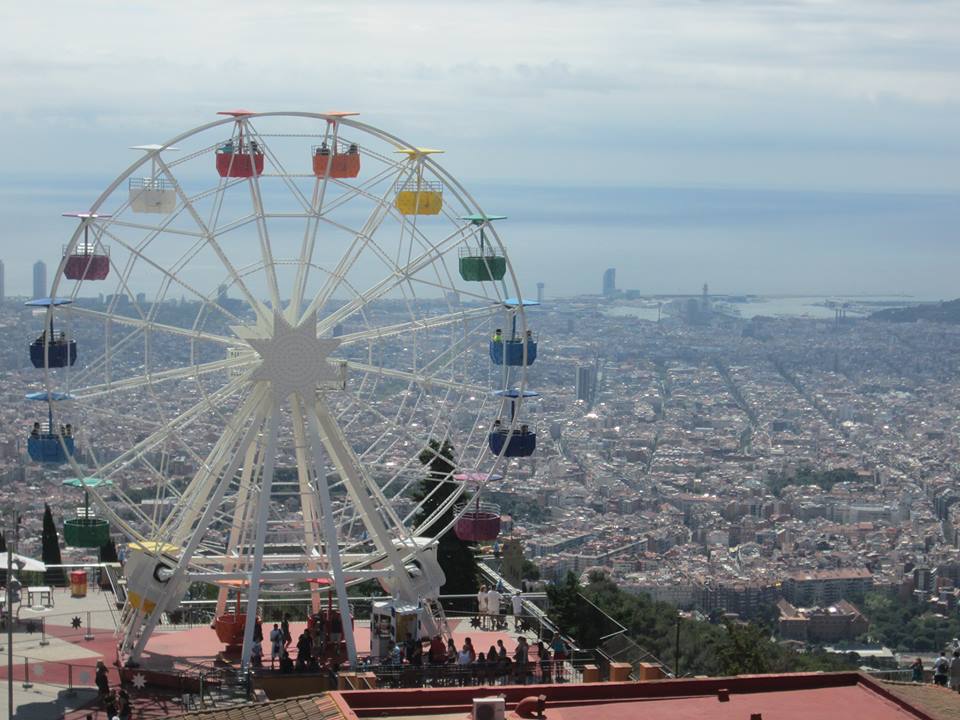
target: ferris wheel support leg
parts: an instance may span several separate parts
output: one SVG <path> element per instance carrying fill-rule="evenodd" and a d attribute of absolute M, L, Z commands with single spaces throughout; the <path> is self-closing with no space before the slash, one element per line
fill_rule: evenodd
<path fill-rule="evenodd" d="M 320 526 L 316 505 L 314 501 L 315 493 L 311 487 L 307 454 L 308 449 L 303 416 L 302 403 L 298 396 L 294 396 L 292 403 L 292 414 L 295 450 L 300 498 L 303 522 L 305 550 L 308 558 L 307 565 L 309 571 L 314 572 L 318 570 L 318 565 L 314 557 L 314 550 L 318 547 L 317 530 Z M 320 611 L 320 591 L 315 585 L 311 590 L 311 606 L 314 614 Z M 317 482 L 319 486 L 322 474 L 321 465 L 316 465 Z"/>
<path fill-rule="evenodd" d="M 267 443 L 265 452 L 258 509 L 254 557 L 247 602 L 246 624 L 244 630 L 242 654 L 242 667 L 244 671 L 248 670 L 260 591 L 260 580 L 263 562 L 264 544 L 265 543 L 275 465 L 277 440 L 280 412 L 279 402 L 273 401 Z"/>
<path fill-rule="evenodd" d="M 363 474 L 358 461 L 336 422 L 324 398 L 319 396 L 309 418 L 311 427 L 318 436 L 341 476 L 346 480 L 346 488 L 354 504 L 359 510 L 361 520 L 375 543 L 379 552 L 385 556 L 394 574 L 395 587 L 400 598 L 406 602 L 418 604 L 422 595 L 415 586 L 406 570 L 403 556 L 396 546 L 393 538 L 381 517 L 369 484 Z M 431 612 L 424 623 L 431 635 L 437 632 L 437 623 Z"/>
<path fill-rule="evenodd" d="M 259 402 L 254 406 L 256 410 L 255 417 L 247 429 L 240 442 L 235 448 L 227 469 L 221 476 L 213 495 L 208 501 L 202 515 L 181 555 L 173 574 L 168 583 L 168 587 L 175 587 L 186 573 L 187 566 L 200 543 L 205 537 L 211 521 L 219 510 L 225 494 L 245 457 L 245 451 L 254 441 L 266 414 L 259 407 Z M 138 660 L 162 613 L 162 609 L 172 599 L 164 597 L 154 612 L 150 614 L 130 657 L 133 662 Z M 132 626 L 128 632 L 136 633 L 136 626 Z"/>
<path fill-rule="evenodd" d="M 239 565 L 239 561 L 232 559 L 232 552 L 236 549 L 240 539 L 241 530 L 253 468 L 257 450 L 257 443 L 250 444 L 246 451 L 234 513 L 234 517 L 226 550 L 226 554 L 229 559 L 224 563 L 224 570 L 228 572 L 234 570 Z M 227 586 L 223 585 L 219 588 L 215 615 L 215 619 L 225 613 L 229 590 Z"/>
<path fill-rule="evenodd" d="M 313 454 L 317 492 L 320 501 L 323 520 L 324 541 L 331 568 L 338 600 L 338 606 L 346 644 L 348 657 L 351 667 L 357 668 L 357 655 L 349 604 L 339 546 L 339 538 L 334 518 L 329 487 L 322 470 L 324 466 L 323 457 L 323 444 L 320 438 L 320 429 L 316 416 L 312 413 L 309 418 L 311 430 L 311 447 Z"/>

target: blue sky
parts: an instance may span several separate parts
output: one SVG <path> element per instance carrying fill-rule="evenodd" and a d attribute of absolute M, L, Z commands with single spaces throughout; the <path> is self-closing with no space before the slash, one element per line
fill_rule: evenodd
<path fill-rule="evenodd" d="M 856 268 L 853 259 L 873 233 L 884 236 L 879 259 L 915 256 L 917 243 L 932 243 L 929 276 L 916 256 L 904 287 L 952 289 L 944 269 L 957 228 L 960 155 L 960 2 L 817 1 L 519 2 L 170 2 L 20 3 L 5 8 L 4 38 L 0 45 L 0 126 L 6 145 L 0 175 L 0 211 L 19 218 L 3 233 L 9 292 L 16 292 L 22 268 L 41 241 L 59 249 L 59 210 L 80 208 L 131 161 L 128 145 L 162 140 L 225 109 L 359 109 L 364 120 L 415 142 L 447 149 L 443 162 L 463 183 L 508 206 L 518 227 L 575 193 L 585 210 L 558 229 L 571 263 L 543 269 L 550 286 L 574 292 L 591 290 L 577 278 L 587 259 L 590 274 L 622 257 L 633 232 L 659 247 L 696 241 L 721 253 L 742 243 L 744 222 L 778 248 L 795 242 L 760 191 L 783 191 L 791 207 L 807 207 L 794 220 L 834 247 L 848 277 Z M 677 271 L 650 276 L 621 269 L 622 284 L 661 292 L 698 286 L 700 274 L 716 269 L 710 286 L 736 291 L 803 290 L 824 278 L 804 270 L 756 284 L 757 267 L 747 274 L 686 252 L 660 260 Z M 712 195 L 710 205 L 735 198 L 736 209 L 704 215 L 685 239 L 645 232 L 664 188 L 739 191 Z M 663 203 L 666 226 L 691 225 L 691 209 L 682 193 Z M 585 253 L 572 229 L 579 224 L 600 236 L 611 252 Z M 835 230 L 819 216 L 821 205 L 803 204 L 804 192 L 828 193 Z M 893 209 L 905 194 L 903 214 L 870 228 L 871 207 Z M 529 232 L 532 246 L 549 246 L 550 228 L 544 220 Z M 925 224 L 920 237 L 909 220 L 921 216 Z M 760 270 L 777 271 L 775 252 Z M 917 216 L 917 202 L 935 208 Z"/>

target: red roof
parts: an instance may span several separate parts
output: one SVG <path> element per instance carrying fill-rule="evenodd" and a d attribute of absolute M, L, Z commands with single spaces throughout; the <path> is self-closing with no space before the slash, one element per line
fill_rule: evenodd
<path fill-rule="evenodd" d="M 725 678 L 668 680 L 641 682 L 390 690 L 386 689 L 349 691 L 332 693 L 347 720 L 363 718 L 400 718 L 407 716 L 468 714 L 474 698 L 504 694 L 509 711 L 524 697 L 542 694 L 547 697 L 546 716 L 551 720 L 633 720 L 638 717 L 647 720 L 746 720 L 758 712 L 763 718 L 781 720 L 849 720 L 854 717 L 875 720 L 931 720 L 931 716 L 893 694 L 867 676 L 855 672 L 744 676 Z"/>

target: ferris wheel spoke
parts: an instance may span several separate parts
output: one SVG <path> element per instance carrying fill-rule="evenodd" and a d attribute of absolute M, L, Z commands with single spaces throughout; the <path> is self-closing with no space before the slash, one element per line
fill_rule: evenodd
<path fill-rule="evenodd" d="M 237 273 L 235 268 L 216 239 L 216 233 L 203 219 L 189 198 L 183 191 L 173 174 L 170 168 L 158 155 L 156 159 L 160 168 L 170 180 L 185 208 L 199 228 L 205 240 L 226 270 L 230 274 L 251 308 L 259 318 L 266 319 L 268 315 L 260 302 L 253 295 L 242 278 Z M 221 183 L 218 187 L 217 199 L 214 205 L 215 218 L 219 213 L 227 183 Z"/>
<path fill-rule="evenodd" d="M 104 229 L 104 234 L 108 236 L 112 242 L 119 245 L 132 255 L 150 267 L 151 271 L 155 271 L 161 275 L 167 285 L 172 283 L 188 292 L 204 305 L 213 309 L 222 314 L 232 321 L 238 323 L 242 321 L 220 305 L 211 301 L 208 297 L 165 267 L 145 255 L 140 248 L 134 246 L 127 242 L 119 236 Z"/>
<path fill-rule="evenodd" d="M 177 436 L 180 432 L 201 418 L 205 412 L 218 412 L 218 406 L 235 394 L 245 388 L 244 378 L 238 376 L 222 388 L 204 398 L 204 399 L 177 417 L 166 422 L 161 429 L 141 441 L 98 469 L 99 474 L 105 476 L 124 467 L 145 453 L 150 451 L 171 438 L 176 438 L 189 450 L 190 445 L 185 443 Z"/>
<path fill-rule="evenodd" d="M 101 319 L 114 323 L 138 328 L 142 331 L 159 332 L 217 343 L 226 346 L 233 346 L 237 344 L 237 339 L 204 331 L 173 326 L 151 320 L 108 313 L 87 308 L 77 305 L 70 306 L 70 312 L 89 317 Z M 237 324 L 242 324 L 238 319 Z"/>
<path fill-rule="evenodd" d="M 306 213 L 311 213 L 313 209 L 311 204 L 296 184 L 290 181 L 290 175 L 286 170 L 279 158 L 270 148 L 263 138 L 254 128 L 251 122 L 245 120 L 244 124 L 247 130 L 248 136 L 252 135 L 259 143 L 260 148 L 264 153 L 267 158 L 277 171 L 277 174 L 287 187 L 290 192 L 299 203 Z M 255 176 L 250 180 L 256 180 L 257 176 Z"/>
<path fill-rule="evenodd" d="M 225 467 L 240 462 L 245 455 L 248 444 L 255 439 L 258 424 L 262 424 L 269 407 L 268 391 L 261 385 L 257 385 L 243 404 L 225 425 L 222 434 L 182 494 L 184 501 L 180 514 L 173 513 L 165 520 L 160 532 L 169 533 L 171 544 L 182 545 L 189 534 L 194 531 L 194 524 L 204 508 L 210 501 L 210 495 L 223 486 L 223 492 L 217 498 L 217 506 L 212 512 L 220 511 L 219 502 L 233 478 L 222 472 Z M 237 444 L 242 435 L 244 441 Z"/>
<path fill-rule="evenodd" d="M 315 407 L 308 410 L 308 421 L 313 442 L 322 444 L 341 477 L 346 479 L 346 489 L 379 553 L 385 557 L 394 569 L 398 583 L 411 601 L 418 596 L 404 568 L 403 554 L 398 550 L 396 540 L 409 542 L 412 549 L 412 539 L 400 523 L 399 519 L 376 485 L 367 478 L 362 466 L 331 414 L 324 398 L 319 397 Z M 395 532 L 390 531 L 388 522 L 395 528 Z"/>
<path fill-rule="evenodd" d="M 167 224 L 159 226 L 142 223 L 137 223 L 125 220 L 116 219 L 118 220 L 111 219 L 108 224 L 112 227 L 120 227 L 130 229 L 143 230 L 150 231 L 152 238 L 162 233 L 164 234 L 177 235 L 201 239 L 205 236 L 199 231 L 192 231 L 176 228 L 169 227 Z"/>
<path fill-rule="evenodd" d="M 191 379 L 195 377 L 217 372 L 230 371 L 251 366 L 257 361 L 252 355 L 247 358 L 232 358 L 179 368 L 126 378 L 112 382 L 80 388 L 71 392 L 76 399 L 89 399 L 122 391 L 136 389 L 165 381 Z"/>
<path fill-rule="evenodd" d="M 457 245 L 463 234 L 462 227 L 447 236 L 411 262 L 395 270 L 388 276 L 358 297 L 354 298 L 334 312 L 328 315 L 318 322 L 318 333 L 323 334 L 368 304 L 381 298 L 424 268 L 444 255 Z"/>
<path fill-rule="evenodd" d="M 226 467 L 225 471 L 216 478 L 217 482 L 205 482 L 209 486 L 208 501 L 202 508 L 203 512 L 194 529 L 192 522 L 188 528 L 182 527 L 173 535 L 174 545 L 180 546 L 189 534 L 189 539 L 182 551 L 176 567 L 168 583 L 169 588 L 178 587 L 196 550 L 204 539 L 211 520 L 219 509 L 224 496 L 246 454 L 246 449 L 254 440 L 267 412 L 262 408 L 265 392 L 254 392 L 250 398 L 256 408 L 253 421 L 249 423 L 240 442 L 236 442 L 239 428 L 229 425 L 221 439 L 229 437 L 231 447 L 220 447 L 223 460 L 217 456 L 215 465 L 218 472 Z M 134 661 L 138 659 L 161 616 L 161 612 L 154 612 L 149 616 L 131 653 L 131 657 Z M 201 509 L 188 506 L 187 511 L 195 519 Z M 128 635 L 124 644 L 127 648 L 134 639 Z M 201 469 L 195 480 L 206 470 L 214 470 L 213 466 Z M 253 624 L 252 619 L 248 627 L 252 634 Z M 139 628 L 133 627 L 128 632 L 134 632 Z M 164 598 L 165 605 L 172 598 Z"/>
<path fill-rule="evenodd" d="M 346 281 L 347 274 L 362 253 L 363 249 L 379 228 L 389 212 L 390 205 L 388 199 L 392 191 L 392 186 L 388 186 L 381 197 L 376 200 L 376 205 L 359 231 L 354 230 L 325 217 L 324 221 L 334 226 L 352 233 L 354 237 L 348 249 L 342 256 L 336 268 L 329 275 L 305 312 L 305 316 L 321 309 L 340 285 Z"/>
<path fill-rule="evenodd" d="M 346 360 L 347 367 L 352 370 L 380 376 L 408 381 L 428 390 L 434 387 L 447 388 L 475 396 L 488 394 L 490 390 L 481 386 L 423 375 L 423 374 L 383 367 L 352 360 Z M 339 360 L 335 362 L 345 362 Z"/>
<path fill-rule="evenodd" d="M 483 318 L 491 316 L 495 310 L 488 306 L 461 310 L 454 312 L 406 322 L 345 334 L 339 337 L 340 344 L 343 345 L 406 334 L 442 327 L 450 326 L 476 318 Z"/>

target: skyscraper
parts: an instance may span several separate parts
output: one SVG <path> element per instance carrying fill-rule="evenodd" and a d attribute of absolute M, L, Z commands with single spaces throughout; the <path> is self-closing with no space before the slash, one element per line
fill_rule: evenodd
<path fill-rule="evenodd" d="M 537 302 L 541 304 L 543 303 L 545 283 L 541 282 L 537 282 Z"/>
<path fill-rule="evenodd" d="M 616 292 L 615 268 L 608 268 L 603 274 L 602 294 L 607 297 L 614 295 Z"/>
<path fill-rule="evenodd" d="M 43 261 L 39 260 L 33 265 L 33 298 L 42 298 L 47 296 L 47 270 L 46 265 Z"/>
<path fill-rule="evenodd" d="M 596 369 L 592 366 L 582 366 L 577 368 L 576 383 L 576 390 L 577 400 L 581 400 L 590 405 L 592 404 L 596 381 Z"/>

